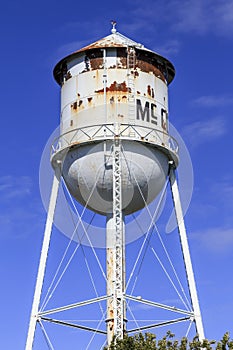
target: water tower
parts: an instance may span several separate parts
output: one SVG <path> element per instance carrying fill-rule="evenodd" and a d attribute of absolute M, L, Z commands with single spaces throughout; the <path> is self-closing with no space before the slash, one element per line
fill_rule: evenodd
<path fill-rule="evenodd" d="M 40 311 L 40 301 L 54 215 L 59 184 L 62 177 L 73 198 L 91 210 L 106 217 L 106 270 L 107 282 L 105 299 L 107 304 L 106 330 L 108 345 L 114 336 L 121 339 L 127 331 L 126 299 L 136 299 L 125 294 L 125 217 L 141 209 L 154 200 L 164 186 L 165 181 L 169 176 L 189 289 L 193 311 L 175 310 L 194 320 L 199 338 L 204 339 L 204 333 L 181 207 L 175 171 L 179 162 L 177 142 L 169 135 L 168 124 L 168 86 L 173 80 L 175 73 L 173 65 L 165 58 L 117 32 L 113 21 L 113 27 L 110 35 L 63 58 L 54 68 L 54 76 L 61 89 L 61 107 L 60 136 L 52 146 L 51 163 L 54 170 L 54 177 L 34 298 L 26 346 L 26 350 L 32 350 L 36 324 L 47 314 Z M 140 298 L 140 302 L 152 304 L 172 311 L 173 307 L 146 300 Z"/>

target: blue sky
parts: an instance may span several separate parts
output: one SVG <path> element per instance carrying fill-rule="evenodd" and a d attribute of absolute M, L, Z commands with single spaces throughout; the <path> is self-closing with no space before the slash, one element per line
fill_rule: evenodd
<path fill-rule="evenodd" d="M 110 34 L 110 20 L 116 19 L 118 31 L 171 60 L 176 69 L 176 76 L 169 89 L 170 120 L 184 140 L 191 156 L 194 173 L 194 189 L 191 203 L 186 216 L 190 246 L 205 330 L 206 338 L 219 339 L 228 330 L 233 337 L 232 321 L 233 301 L 232 263 L 233 253 L 233 166 L 231 160 L 233 124 L 231 118 L 233 102 L 232 75 L 233 0 L 186 0 L 182 1 L 174 0 L 124 1 L 95 3 L 72 1 L 68 3 L 52 1 L 31 2 L 27 1 L 3 1 L 0 14 L 1 38 L 1 146 L 2 166 L 0 172 L 0 257 L 1 299 L 0 346 L 5 349 L 24 349 L 46 214 L 41 201 L 39 186 L 39 169 L 41 156 L 46 142 L 58 125 L 59 117 L 59 88 L 53 79 L 52 72 L 54 66 L 61 58 L 79 48 Z M 53 237 L 54 253 L 49 261 L 51 268 L 48 273 L 50 279 L 63 248 L 67 243 L 67 239 L 55 230 Z M 70 287 L 72 281 L 83 297 L 88 295 L 88 286 L 80 292 L 81 269 L 66 277 Z M 164 236 L 170 246 L 174 239 L 172 234 Z M 145 264 L 145 275 L 150 267 Z M 37 342 L 43 344 L 40 335 Z M 78 341 L 82 344 L 82 333 Z M 133 251 L 134 243 L 128 249 Z"/>

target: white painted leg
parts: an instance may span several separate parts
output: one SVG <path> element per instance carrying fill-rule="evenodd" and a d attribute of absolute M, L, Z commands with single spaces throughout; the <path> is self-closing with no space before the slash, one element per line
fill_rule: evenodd
<path fill-rule="evenodd" d="M 194 275 L 191 260 L 186 231 L 183 216 L 180 198 L 178 186 L 174 168 L 171 165 L 170 174 L 170 182 L 173 199 L 174 206 L 178 227 L 183 255 L 186 272 L 188 283 L 191 300 L 192 305 L 195 319 L 196 329 L 199 339 L 199 340 L 203 340 L 205 338 L 202 320 L 199 303 L 197 293 Z"/>
<path fill-rule="evenodd" d="M 61 174 L 60 176 L 60 170 L 58 169 L 54 176 L 51 194 L 49 206 L 47 215 L 47 219 L 44 234 L 44 238 L 42 247 L 40 260 L 37 277 L 34 296 L 29 326 L 26 345 L 25 350 L 32 350 L 33 346 L 34 339 L 37 321 L 38 319 L 39 306 L 43 284 L 44 277 L 49 247 L 52 229 L 53 220 L 55 211 L 56 204 L 58 192 Z"/>

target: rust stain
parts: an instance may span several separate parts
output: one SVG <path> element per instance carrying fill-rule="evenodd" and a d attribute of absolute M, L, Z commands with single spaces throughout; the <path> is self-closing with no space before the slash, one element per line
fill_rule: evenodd
<path fill-rule="evenodd" d="M 150 97 L 154 98 L 154 90 L 149 84 L 147 87 L 147 92 Z"/>
<path fill-rule="evenodd" d="M 75 101 L 72 105 L 71 103 L 71 108 L 75 110 L 77 110 L 77 101 Z"/>
<path fill-rule="evenodd" d="M 149 84 L 147 87 L 147 92 L 150 97 L 151 95 L 151 88 Z"/>
<path fill-rule="evenodd" d="M 88 97 L 90 98 L 87 98 L 89 104 L 92 100 L 92 97 Z"/>
<path fill-rule="evenodd" d="M 160 67 L 156 66 L 154 63 L 146 61 L 142 59 L 137 59 L 136 63 L 136 67 L 140 69 L 141 71 L 149 73 L 150 72 L 154 74 L 155 76 L 159 78 L 165 82 L 165 78 L 164 75 L 161 70 Z"/>
<path fill-rule="evenodd" d="M 78 107 L 80 107 L 82 105 L 83 101 L 81 100 L 79 100 Z"/>
<path fill-rule="evenodd" d="M 124 57 L 119 57 L 120 65 L 117 66 L 120 66 L 122 68 L 127 68 L 127 60 L 126 56 Z"/>
<path fill-rule="evenodd" d="M 102 69 L 103 67 L 103 58 L 95 57 L 96 58 L 91 58 L 90 61 L 90 65 L 92 70 Z"/>
<path fill-rule="evenodd" d="M 110 85 L 111 86 L 106 88 L 106 92 L 117 92 L 115 91 L 124 92 L 130 92 L 131 90 L 132 89 L 128 88 L 125 81 L 121 83 L 118 83 L 115 81 Z M 97 93 L 103 93 L 104 91 L 104 87 L 103 89 L 97 90 L 94 91 Z"/>
<path fill-rule="evenodd" d="M 137 91 L 137 94 L 140 95 L 141 94 L 140 91 Z"/>
<path fill-rule="evenodd" d="M 121 48 L 122 46 L 122 44 L 121 43 L 117 43 L 113 40 L 109 39 L 104 42 L 101 40 L 100 40 L 89 45 L 84 47 L 77 51 L 75 52 L 80 52 L 93 49 L 100 48 L 100 49 L 106 47 L 117 47 Z"/>

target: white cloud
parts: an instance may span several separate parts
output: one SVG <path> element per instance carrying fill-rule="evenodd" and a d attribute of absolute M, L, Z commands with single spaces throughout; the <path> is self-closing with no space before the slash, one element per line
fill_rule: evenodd
<path fill-rule="evenodd" d="M 162 30 L 163 26 L 165 26 L 174 32 L 187 33 L 191 32 L 200 35 L 211 34 L 216 35 L 231 36 L 233 29 L 233 0 L 186 0 L 182 1 L 178 0 L 169 0 L 165 2 L 161 0 L 143 2 L 139 1 L 135 1 L 130 18 L 134 19 L 132 24 L 128 21 L 124 28 L 138 30 L 145 27 L 145 22 L 147 30 L 151 29 L 154 33 Z"/>
<path fill-rule="evenodd" d="M 233 228 L 218 227 L 214 227 L 212 228 L 208 228 L 202 231 L 200 231 L 192 233 L 192 238 L 193 238 L 199 242 L 207 251 L 210 251 L 214 253 L 221 254 L 225 253 L 232 252 L 233 246 Z"/>
<path fill-rule="evenodd" d="M 233 0 L 186 0 L 182 1 L 178 0 L 169 0 L 165 2 L 162 0 L 150 0 L 143 3 L 139 0 L 135 0 L 131 10 L 125 13 L 125 20 L 123 23 L 124 15 L 121 13 L 122 22 L 118 23 L 116 27 L 119 31 L 137 41 L 138 36 L 143 32 L 145 39 L 142 43 L 149 42 L 157 42 L 158 46 L 155 50 L 160 52 L 165 55 L 176 54 L 180 47 L 180 42 L 176 36 L 180 33 L 184 34 L 191 33 L 202 35 L 210 34 L 230 37 L 233 33 Z M 106 29 L 103 33 L 103 27 L 101 26 L 98 18 L 91 22 L 87 20 L 81 21 L 73 21 L 65 23 L 57 29 L 63 34 L 66 33 L 82 33 L 82 41 L 78 41 L 69 42 L 58 49 L 57 56 L 61 57 L 73 52 L 82 47 L 87 45 L 103 36 L 110 34 L 111 27 L 110 20 L 106 24 Z M 170 36 L 173 39 L 167 41 L 163 36 L 163 26 L 166 26 L 166 32 L 170 31 Z M 161 42 L 167 42 L 163 48 Z M 132 0 L 128 0 L 130 6 Z M 115 15 L 117 21 L 117 9 Z"/>
<path fill-rule="evenodd" d="M 233 96 L 225 95 L 220 96 L 210 95 L 206 95 L 198 98 L 193 101 L 193 104 L 197 106 L 208 107 L 217 107 L 228 106 L 233 104 Z"/>
<path fill-rule="evenodd" d="M 28 176 L 21 176 L 15 177 L 11 175 L 8 175 L 0 177 L 0 190 L 1 198 L 6 200 L 11 199 L 21 198 L 27 196 L 31 193 L 32 185 L 32 181 L 30 177 Z"/>
<path fill-rule="evenodd" d="M 15 239 L 24 238 L 28 236 L 40 233 L 42 234 L 45 220 L 41 204 L 37 201 L 33 201 L 33 203 L 29 202 L 19 205 L 9 205 L 2 209 L 1 207 L 0 223 L 1 229 L 0 234 L 0 238 Z"/>
<path fill-rule="evenodd" d="M 1 198 L 0 215 L 0 228 L 1 226 L 0 238 L 21 238 L 39 231 L 37 229 L 43 229 L 44 222 L 44 214 L 40 200 L 33 197 L 33 183 L 31 177 L 27 176 L 17 176 L 8 175 L 0 177 L 0 194 Z"/>
<path fill-rule="evenodd" d="M 216 35 L 222 35 L 227 36 L 232 34 L 233 28 L 233 0 L 208 0 L 204 1 L 200 0 L 186 0 L 181 2 L 177 0 L 174 1 L 171 1 L 171 6 L 175 12 L 174 15 L 174 21 L 173 28 L 178 31 L 183 32 L 191 32 L 202 35 L 209 33 Z"/>
<path fill-rule="evenodd" d="M 81 41 L 77 41 L 69 42 L 59 47 L 56 52 L 56 57 L 57 55 L 58 59 L 62 59 L 60 58 L 63 57 L 67 56 L 80 49 L 83 47 L 84 47 L 91 43 L 91 41 L 89 40 L 79 40 Z"/>
<path fill-rule="evenodd" d="M 58 48 L 55 54 L 56 55 L 55 60 L 59 60 L 64 57 L 92 43 L 109 34 L 110 34 L 111 25 L 109 20 L 109 27 L 106 26 L 107 33 L 101 33 L 100 31 L 102 27 L 99 23 L 99 20 L 93 21 L 91 22 L 87 20 L 81 21 L 74 21 L 63 23 L 58 29 L 62 36 L 63 35 L 68 33 L 72 34 L 75 33 L 78 39 L 74 41 L 67 42 L 67 43 L 59 47 Z M 80 37 L 83 40 L 79 40 Z"/>
<path fill-rule="evenodd" d="M 179 52 L 180 48 L 180 42 L 178 40 L 174 39 L 172 40 L 166 41 L 166 43 L 165 44 L 161 46 L 157 46 L 153 48 L 154 47 L 150 48 L 161 55 L 167 56 L 168 55 L 177 54 Z"/>
<path fill-rule="evenodd" d="M 185 127 L 184 128 L 182 133 L 190 142 L 193 146 L 193 147 L 197 146 L 202 143 L 214 140 L 226 134 L 227 132 L 227 127 L 224 119 L 220 117 L 216 117 L 211 119 L 197 121 Z"/>
<path fill-rule="evenodd" d="M 231 210 L 231 212 L 233 208 L 233 181 L 230 177 L 226 179 L 216 181 L 213 185 L 212 185 L 210 190 L 213 197 L 218 199 L 218 203 L 220 203 L 223 210 Z M 232 219 L 232 214 L 232 213 L 233 212 L 229 213 L 229 218 Z M 232 220 L 232 224 L 233 224 L 233 220 Z"/>
<path fill-rule="evenodd" d="M 155 42 L 159 45 L 154 50 L 160 52 L 165 55 L 176 54 L 179 50 L 180 46 L 180 42 L 177 37 L 180 32 L 181 34 L 192 33 L 199 35 L 205 35 L 210 34 L 220 36 L 230 37 L 233 33 L 233 0 L 186 0 L 182 1 L 178 0 L 169 0 L 165 2 L 162 0 L 149 0 L 143 3 L 139 0 L 135 0 L 133 6 L 124 15 L 120 9 L 115 11 L 115 18 L 117 21 L 118 12 L 121 12 L 122 22 L 117 23 L 117 30 L 137 41 L 137 39 L 143 31 L 145 40 L 141 40 L 143 44 L 147 42 L 150 44 Z M 106 29 L 103 33 L 103 27 L 99 22 L 98 17 L 91 22 L 87 20 L 66 22 L 56 29 L 63 35 L 69 33 L 78 33 L 77 37 L 80 37 L 79 33 L 82 33 L 82 41 L 72 41 L 59 48 L 56 54 L 58 59 L 111 33 L 111 27 L 110 20 L 106 24 Z M 172 39 L 167 41 L 163 36 L 163 28 L 166 27 L 165 33 L 170 32 Z M 128 5 L 132 5 L 131 0 L 128 0 Z M 164 41 L 167 44 L 163 45 Z M 125 21 L 123 21 L 125 15 Z"/>
<path fill-rule="evenodd" d="M 208 16 L 206 19 L 205 12 L 205 3 L 210 1 L 203 2 L 199 0 L 187 0 L 182 2 L 176 1 L 172 1 L 172 6 L 175 12 L 174 20 L 172 27 L 176 30 L 182 32 L 195 32 L 199 34 L 202 34 L 206 32 L 209 25 Z"/>

